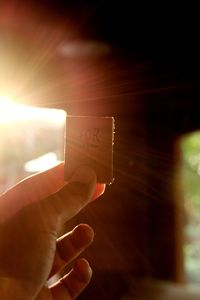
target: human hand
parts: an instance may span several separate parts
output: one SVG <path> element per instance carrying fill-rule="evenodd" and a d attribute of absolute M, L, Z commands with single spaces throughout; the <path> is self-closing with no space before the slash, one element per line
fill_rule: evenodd
<path fill-rule="evenodd" d="M 91 270 L 87 261 L 82 259 L 76 261 L 73 270 L 54 286 L 49 288 L 46 285 L 47 279 L 58 271 L 78 256 L 93 240 L 93 230 L 87 225 L 82 224 L 77 227 L 71 232 L 57 240 L 57 236 L 60 226 L 66 221 L 70 219 L 82 209 L 90 200 L 98 197 L 104 192 L 105 186 L 96 184 L 96 177 L 94 172 L 88 167 L 81 167 L 72 177 L 69 183 L 64 186 L 64 166 L 61 164 L 55 168 L 28 178 L 17 185 L 1 196 L 0 204 L 0 296 L 4 299 L 15 299 L 60 300 L 64 299 L 68 300 L 75 299 L 80 292 L 86 287 L 91 277 Z"/>

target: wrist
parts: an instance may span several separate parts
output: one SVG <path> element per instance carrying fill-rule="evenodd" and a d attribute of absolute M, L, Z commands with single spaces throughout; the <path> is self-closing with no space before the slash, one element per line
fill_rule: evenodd
<path fill-rule="evenodd" d="M 0 276 L 0 299 L 13 300 L 32 300 L 34 299 L 33 296 L 27 294 L 26 289 L 21 281 L 11 278 L 1 278 Z"/>

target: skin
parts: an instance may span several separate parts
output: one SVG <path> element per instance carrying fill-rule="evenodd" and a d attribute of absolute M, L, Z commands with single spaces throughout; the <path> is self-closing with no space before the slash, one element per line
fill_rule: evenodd
<path fill-rule="evenodd" d="M 71 231 L 58 239 L 58 233 L 62 225 L 74 216 L 91 201 L 100 196 L 105 191 L 105 186 L 101 184 L 96 184 L 96 176 L 93 170 L 85 166 L 80 167 L 73 175 L 68 184 L 64 183 L 64 165 L 62 164 L 52 169 L 28 178 L 17 185 L 1 196 L 0 201 L 0 293 L 1 299 L 16 300 L 14 299 L 58 300 L 70 300 L 75 299 L 88 284 L 92 276 L 92 272 L 88 262 L 84 259 L 77 258 L 93 241 L 94 233 L 91 227 L 85 224 L 80 224 Z M 46 285 L 48 279 L 57 273 L 75 259 L 73 269 L 60 280 L 50 287 Z"/>

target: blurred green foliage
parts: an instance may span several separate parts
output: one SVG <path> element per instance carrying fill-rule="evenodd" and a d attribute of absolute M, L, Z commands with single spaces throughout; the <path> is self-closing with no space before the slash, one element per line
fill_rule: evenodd
<path fill-rule="evenodd" d="M 193 282 L 200 283 L 200 132 L 195 132 L 183 138 L 181 146 L 182 146 L 183 163 L 182 164 L 182 184 L 184 195 L 184 203 L 186 215 L 185 232 L 185 245 L 184 249 L 185 259 L 185 264 L 186 274 L 188 281 Z"/>

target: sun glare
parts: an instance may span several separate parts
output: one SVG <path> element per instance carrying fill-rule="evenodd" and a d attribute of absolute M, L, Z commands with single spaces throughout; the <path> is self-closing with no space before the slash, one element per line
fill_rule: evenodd
<path fill-rule="evenodd" d="M 24 166 L 25 171 L 34 173 L 39 172 L 41 172 L 49 169 L 50 168 L 55 167 L 58 163 L 62 162 L 58 160 L 56 153 L 52 152 L 49 152 L 37 158 L 32 160 L 25 163 Z"/>
<path fill-rule="evenodd" d="M 9 97 L 0 95 L 0 108 L 1 110 L 5 110 L 8 109 L 12 104 L 13 106 L 13 102 L 12 101 Z"/>
<path fill-rule="evenodd" d="M 15 102 L 10 99 L 9 97 L 5 96 L 0 96 L 0 124 L 7 123 L 15 123 L 16 121 L 37 120 L 43 120 L 48 121 L 53 123 L 62 124 L 65 122 L 66 117 L 66 113 L 64 110 L 56 109 L 45 108 L 33 107 L 26 105 L 22 105 Z"/>

